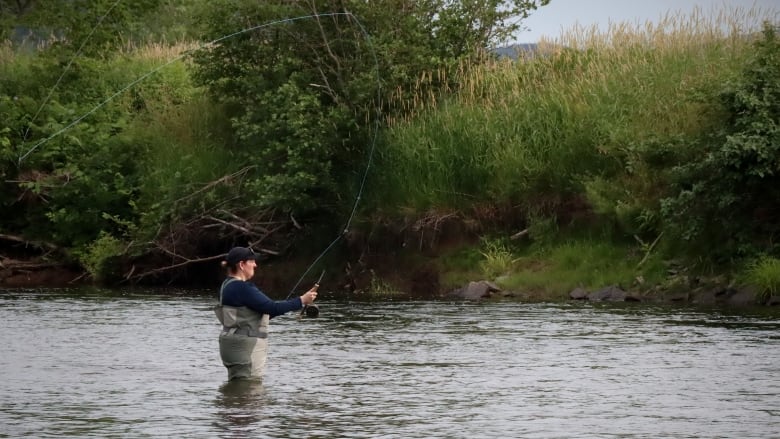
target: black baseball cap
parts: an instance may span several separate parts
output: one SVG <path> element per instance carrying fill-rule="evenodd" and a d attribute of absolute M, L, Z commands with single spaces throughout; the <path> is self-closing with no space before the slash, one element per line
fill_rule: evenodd
<path fill-rule="evenodd" d="M 254 251 L 250 248 L 246 247 L 233 247 L 228 253 L 225 258 L 225 260 L 228 264 L 233 265 L 237 264 L 242 261 L 251 260 L 256 260 L 257 256 Z"/>

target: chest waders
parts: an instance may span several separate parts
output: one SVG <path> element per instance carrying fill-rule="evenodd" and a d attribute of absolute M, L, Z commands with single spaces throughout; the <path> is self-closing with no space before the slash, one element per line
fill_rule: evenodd
<path fill-rule="evenodd" d="M 223 283 L 220 289 L 220 298 L 219 305 L 214 308 L 216 315 L 223 327 L 222 331 L 219 336 L 219 346 L 221 359 L 228 371 L 229 380 L 244 378 L 259 378 L 263 376 L 266 360 L 268 345 L 268 327 L 270 316 L 266 314 L 261 314 L 246 307 L 223 306 L 222 299 L 224 289 L 229 283 L 238 280 L 234 278 L 228 278 Z"/>

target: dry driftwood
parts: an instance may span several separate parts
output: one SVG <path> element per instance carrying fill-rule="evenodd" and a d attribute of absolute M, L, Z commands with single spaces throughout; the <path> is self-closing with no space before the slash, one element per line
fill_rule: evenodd
<path fill-rule="evenodd" d="M 32 247 L 44 251 L 50 251 L 57 250 L 59 247 L 51 243 L 40 241 L 31 241 L 24 238 L 20 236 L 4 234 L 0 234 L 0 239 L 14 243 L 22 244 L 27 247 Z"/>
<path fill-rule="evenodd" d="M 144 269 L 135 264 L 130 267 L 124 277 L 126 281 L 136 281 L 152 276 L 181 269 L 190 265 L 218 260 L 224 257 L 222 253 L 215 255 L 199 256 L 193 244 L 203 239 L 203 233 L 218 234 L 221 240 L 239 242 L 244 241 L 257 252 L 272 255 L 278 255 L 282 253 L 271 245 L 260 245 L 267 242 L 283 242 L 282 233 L 286 230 L 300 227 L 292 216 L 279 220 L 274 219 L 276 211 L 271 208 L 254 213 L 249 217 L 243 215 L 220 208 L 194 216 L 188 220 L 179 223 L 177 227 L 167 230 L 160 230 L 157 237 L 152 243 L 152 254 L 156 253 L 171 258 L 171 264 Z"/>

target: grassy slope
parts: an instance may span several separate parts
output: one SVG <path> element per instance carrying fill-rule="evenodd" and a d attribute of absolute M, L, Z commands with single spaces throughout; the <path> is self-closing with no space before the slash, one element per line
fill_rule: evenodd
<path fill-rule="evenodd" d="M 436 261 L 445 275 L 442 287 L 454 287 L 480 276 L 499 279 L 504 287 L 533 292 L 543 297 L 562 297 L 574 287 L 597 288 L 611 284 L 640 289 L 665 282 L 668 265 L 663 261 L 676 255 L 661 253 L 654 234 L 643 235 L 620 221 L 634 212 L 634 207 L 652 204 L 662 190 L 650 170 L 631 168 L 633 145 L 649 140 L 684 144 L 713 128 L 708 104 L 697 98 L 719 89 L 738 73 L 751 47 L 743 29 L 749 24 L 759 23 L 765 11 L 735 9 L 710 16 L 701 13 L 642 26 L 615 25 L 605 34 L 590 31 L 566 33 L 557 43 L 542 44 L 542 56 L 516 63 L 497 63 L 466 76 L 459 94 L 426 105 L 414 119 L 393 124 L 377 167 L 377 187 L 369 194 L 381 215 L 398 220 L 399 215 L 411 220 L 453 214 L 480 222 L 487 205 L 496 206 L 508 217 L 520 217 L 526 221 L 509 220 L 502 226 L 482 229 L 482 247 L 456 250 Z M 590 209 L 589 221 L 573 221 L 565 213 L 569 200 L 582 200 Z M 522 240 L 506 240 L 513 231 L 506 226 L 527 227 L 530 233 Z"/>

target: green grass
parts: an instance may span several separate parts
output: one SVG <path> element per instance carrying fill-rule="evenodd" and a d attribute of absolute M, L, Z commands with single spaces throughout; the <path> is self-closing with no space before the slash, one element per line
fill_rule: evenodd
<path fill-rule="evenodd" d="M 589 180 L 603 175 L 613 179 L 623 174 L 631 153 L 630 146 L 645 139 L 696 136 L 710 129 L 705 106 L 698 98 L 704 91 L 720 88 L 738 72 L 751 47 L 737 22 L 747 18 L 726 12 L 706 20 L 697 15 L 687 19 L 670 18 L 656 25 L 618 26 L 605 33 L 564 34 L 559 42 L 546 46 L 544 55 L 522 62 L 498 62 L 463 76 L 458 93 L 430 103 L 411 120 L 395 122 L 389 130 L 376 167 L 378 186 L 370 195 L 376 205 L 422 212 L 432 209 L 463 208 L 484 202 L 526 204 L 549 193 L 582 193 Z M 625 183 L 636 186 L 652 186 L 653 173 L 634 170 Z"/>
<path fill-rule="evenodd" d="M 484 277 L 488 279 L 492 279 L 509 273 L 513 266 L 514 262 L 513 255 L 507 243 L 502 240 L 497 240 L 483 239 L 483 246 L 484 250 L 481 252 L 483 259 L 479 265 Z"/>
<path fill-rule="evenodd" d="M 757 288 L 758 299 L 766 299 L 770 296 L 780 293 L 780 259 L 767 256 L 763 256 L 747 264 L 746 268 L 738 277 L 741 283 Z"/>
<path fill-rule="evenodd" d="M 437 266 L 441 274 L 441 285 L 445 290 L 449 290 L 461 287 L 467 283 L 476 279 L 480 279 L 482 273 L 479 267 L 484 258 L 478 247 L 468 245 L 457 248 L 443 254 L 437 259 Z"/>
<path fill-rule="evenodd" d="M 639 254 L 630 246 L 601 241 L 581 240 L 574 240 L 552 246 L 540 253 L 533 253 L 517 258 L 513 273 L 500 281 L 504 288 L 552 299 L 565 299 L 570 291 L 578 287 L 588 290 L 598 289 L 611 285 L 618 285 L 627 290 L 641 290 L 643 284 L 650 284 L 660 281 L 664 275 L 664 267 L 659 258 L 650 256 L 640 268 L 638 264 L 644 255 Z"/>
<path fill-rule="evenodd" d="M 375 276 L 372 279 L 366 294 L 373 299 L 390 299 L 404 297 L 406 293 L 394 287 L 387 282 L 382 280 Z"/>
<path fill-rule="evenodd" d="M 503 287 L 561 299 L 575 287 L 593 289 L 615 284 L 635 290 L 663 281 L 666 273 L 661 258 L 667 247 L 658 214 L 667 181 L 646 157 L 696 157 L 699 140 L 717 128 L 718 93 L 737 77 L 752 51 L 752 36 L 745 30 L 778 15 L 773 11 L 724 7 L 708 14 L 698 10 L 688 17 L 668 16 L 656 24 L 615 24 L 606 33 L 577 28 L 542 46 L 543 55 L 519 62 L 497 62 L 478 69 L 462 69 L 458 90 L 432 101 L 421 96 L 411 118 L 393 121 L 384 138 L 365 203 L 393 220 L 394 216 L 413 220 L 435 211 L 456 211 L 481 223 L 480 212 L 496 207 L 512 214 L 511 227 L 528 227 L 531 244 L 527 249 L 485 248 L 455 253 L 441 259 L 442 285 L 458 287 L 469 280 L 501 276 Z M 604 231 L 598 236 L 576 235 L 583 224 L 564 219 L 568 213 L 583 213 Z M 580 212 L 565 205 L 570 200 L 579 201 Z"/>
<path fill-rule="evenodd" d="M 442 287 L 446 291 L 461 287 L 472 281 L 485 279 L 496 282 L 503 289 L 518 292 L 532 300 L 562 300 L 568 298 L 568 293 L 578 287 L 593 291 L 610 285 L 620 285 L 624 290 L 642 293 L 653 286 L 663 282 L 667 275 L 667 267 L 660 253 L 641 248 L 635 242 L 615 240 L 597 230 L 578 229 L 559 232 L 555 237 L 544 237 L 544 241 L 535 242 L 531 237 L 520 242 L 497 238 L 483 239 L 480 245 L 476 246 L 465 243 L 440 256 L 437 261 Z"/>

